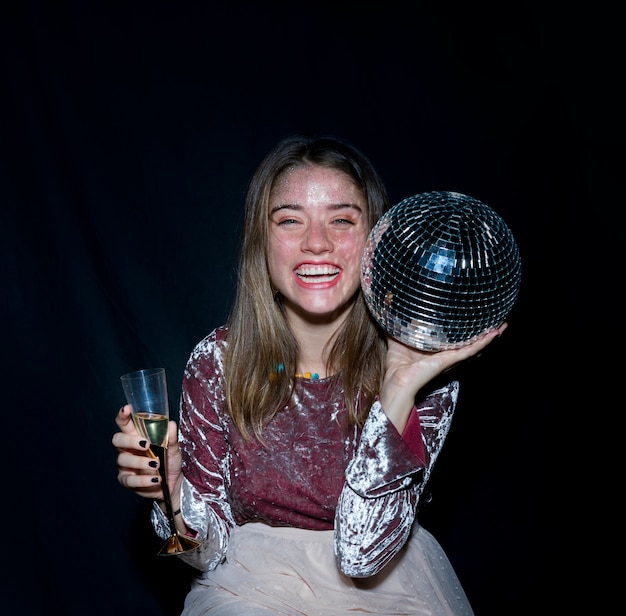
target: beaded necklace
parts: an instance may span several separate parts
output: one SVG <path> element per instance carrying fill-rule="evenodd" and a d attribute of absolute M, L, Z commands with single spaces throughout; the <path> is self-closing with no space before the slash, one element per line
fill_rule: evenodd
<path fill-rule="evenodd" d="M 296 378 L 303 378 L 315 380 L 319 380 L 319 374 L 315 372 L 308 372 L 300 373 L 296 372 L 295 375 Z M 284 365 L 281 363 L 277 365 L 277 373 L 281 374 L 284 370 Z"/>

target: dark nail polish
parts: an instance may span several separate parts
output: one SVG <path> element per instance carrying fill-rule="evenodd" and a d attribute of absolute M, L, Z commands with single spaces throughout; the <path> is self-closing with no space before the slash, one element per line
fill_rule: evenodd
<path fill-rule="evenodd" d="M 159 478 L 155 476 L 151 480 L 152 483 L 157 483 L 159 482 Z"/>
<path fill-rule="evenodd" d="M 152 460 L 149 462 L 149 466 L 152 468 L 157 468 L 157 466 L 158 464 L 156 460 Z"/>
<path fill-rule="evenodd" d="M 147 445 L 147 441 L 145 440 L 141 440 L 139 443 L 140 447 L 145 448 Z"/>

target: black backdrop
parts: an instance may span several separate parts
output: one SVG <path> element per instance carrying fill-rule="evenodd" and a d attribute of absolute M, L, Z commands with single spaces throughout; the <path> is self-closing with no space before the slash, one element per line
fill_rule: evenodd
<path fill-rule="evenodd" d="M 0 49 L 2 53 L 1 217 L 4 396 L 2 598 L 18 614 L 173 615 L 179 612 L 193 572 L 176 560 L 152 556 L 156 541 L 148 522 L 148 504 L 117 485 L 112 420 L 123 399 L 118 375 L 147 366 L 166 366 L 175 410 L 183 366 L 194 344 L 226 317 L 232 296 L 244 190 L 256 164 L 277 139 L 297 131 L 338 135 L 364 150 L 381 172 L 393 201 L 428 190 L 457 190 L 482 200 L 501 214 L 517 238 L 523 261 L 523 286 L 507 332 L 485 354 L 461 368 L 463 387 L 455 423 L 431 480 L 432 502 L 421 511 L 421 522 L 443 543 L 479 616 L 520 613 L 534 605 L 558 563 L 556 486 L 561 482 L 555 451 L 563 410 L 552 386 L 555 355 L 539 350 L 566 311 L 565 274 L 561 253 L 565 214 L 590 203 L 591 188 L 612 174 L 592 156 L 611 142 L 603 115 L 594 114 L 584 93 L 607 84 L 589 63 L 575 27 L 547 11 L 526 12 L 516 5 L 504 14 L 471 7 L 367 7 L 365 3 L 328 4 L 171 2 L 21 2 L 2 10 Z"/>

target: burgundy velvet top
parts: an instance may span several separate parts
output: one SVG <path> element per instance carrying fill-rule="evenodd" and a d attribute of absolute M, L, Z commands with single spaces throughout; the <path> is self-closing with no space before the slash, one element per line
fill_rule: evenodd
<path fill-rule="evenodd" d="M 230 534 L 236 526 L 255 521 L 274 526 L 291 526 L 314 530 L 333 530 L 340 568 L 349 575 L 369 575 L 380 569 L 405 543 L 415 516 L 418 501 L 449 428 L 458 393 L 458 383 L 454 382 L 428 395 L 417 404 L 402 435 L 386 417 L 378 400 L 374 402 L 363 430 L 348 426 L 341 385 L 333 377 L 320 380 L 296 379 L 293 397 L 264 430 L 264 443 L 243 440 L 223 406 L 223 355 L 226 343 L 225 328 L 215 330 L 198 344 L 190 356 L 184 375 L 181 403 L 179 439 L 183 457 L 184 484 L 181 504 L 185 520 L 205 541 L 200 549 L 183 558 L 201 570 L 213 569 L 223 558 Z M 156 509 L 153 520 L 160 535 L 166 534 L 166 522 Z"/>

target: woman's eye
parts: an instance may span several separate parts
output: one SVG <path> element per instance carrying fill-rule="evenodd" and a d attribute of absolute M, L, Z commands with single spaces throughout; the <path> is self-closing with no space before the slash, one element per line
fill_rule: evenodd
<path fill-rule="evenodd" d="M 353 221 L 349 219 L 342 218 L 340 219 L 335 219 L 333 222 L 333 224 L 344 225 L 353 225 L 354 223 Z"/>
<path fill-rule="evenodd" d="M 283 219 L 276 222 L 280 226 L 287 226 L 295 224 L 299 222 L 295 219 Z"/>

